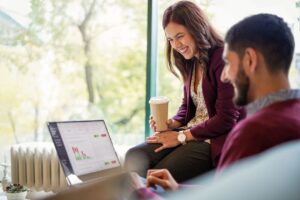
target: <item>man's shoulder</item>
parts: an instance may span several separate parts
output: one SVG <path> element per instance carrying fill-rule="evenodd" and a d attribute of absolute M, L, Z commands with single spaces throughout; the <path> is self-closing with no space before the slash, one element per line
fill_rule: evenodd
<path fill-rule="evenodd" d="M 300 118 L 291 116 L 293 111 L 294 112 L 300 113 L 300 100 L 291 100 L 275 104 L 262 109 L 254 114 L 240 121 L 232 130 L 229 137 L 235 137 L 233 138 L 239 137 L 254 138 L 262 136 L 266 138 L 273 136 L 265 133 L 273 132 L 272 133 L 282 134 L 277 130 L 290 130 L 290 123 L 296 126 L 300 126 Z M 298 109 L 294 109 L 296 108 L 290 105 L 294 104 L 294 106 L 296 102 Z M 291 109 L 291 112 L 290 112 L 284 108 Z M 286 123 L 281 123 L 284 121 Z"/>
<path fill-rule="evenodd" d="M 254 127 L 258 127 L 266 125 L 263 122 L 263 116 L 261 115 L 257 116 L 255 116 L 247 117 L 239 122 L 234 128 L 233 131 L 236 130 L 240 130 L 249 131 Z"/>
<path fill-rule="evenodd" d="M 262 116 L 250 116 L 252 117 L 248 117 L 240 121 L 232 130 L 229 135 L 229 137 L 234 138 L 241 137 L 245 137 L 249 138 L 249 137 L 253 138 L 257 137 L 260 133 L 265 131 L 265 129 L 267 129 L 265 122 L 265 118 Z"/>

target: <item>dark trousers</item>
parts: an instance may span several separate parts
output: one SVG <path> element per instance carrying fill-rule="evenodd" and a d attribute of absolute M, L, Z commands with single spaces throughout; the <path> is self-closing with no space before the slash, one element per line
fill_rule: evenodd
<path fill-rule="evenodd" d="M 127 152 L 125 159 L 125 166 L 128 170 L 132 171 L 136 171 L 140 176 L 146 177 L 147 169 L 160 169 L 164 168 L 168 169 L 177 182 L 182 182 L 202 174 L 214 168 L 213 167 L 210 152 L 210 144 L 205 142 L 191 141 L 184 145 L 180 145 L 176 147 L 163 150 L 157 153 L 153 151 L 161 145 L 159 144 L 151 144 L 143 143 L 132 148 Z"/>

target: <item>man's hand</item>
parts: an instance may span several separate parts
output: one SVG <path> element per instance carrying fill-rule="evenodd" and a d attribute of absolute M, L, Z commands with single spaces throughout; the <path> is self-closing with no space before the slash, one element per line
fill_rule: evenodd
<path fill-rule="evenodd" d="M 130 173 L 131 179 L 131 187 L 135 190 L 142 188 L 146 187 L 145 186 L 143 182 L 142 183 L 141 178 L 136 172 L 132 172 Z"/>
<path fill-rule="evenodd" d="M 167 148 L 171 148 L 179 145 L 181 143 L 177 140 L 178 132 L 174 131 L 167 131 L 165 132 L 158 132 L 154 134 L 154 135 L 147 138 L 147 143 L 158 143 L 162 144 L 159 148 L 155 149 L 155 152 L 158 152 L 162 150 Z"/>
<path fill-rule="evenodd" d="M 170 173 L 167 169 L 159 169 L 157 170 L 148 170 L 147 179 L 147 187 L 151 187 L 156 188 L 155 185 L 159 185 L 164 188 L 164 189 L 169 191 L 173 191 L 178 189 L 178 184 L 174 179 Z"/>

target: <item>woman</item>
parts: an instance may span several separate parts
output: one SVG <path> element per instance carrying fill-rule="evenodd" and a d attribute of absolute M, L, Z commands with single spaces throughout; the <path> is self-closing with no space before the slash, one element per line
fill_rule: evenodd
<path fill-rule="evenodd" d="M 224 65 L 222 59 L 223 45 L 223 41 L 210 24 L 203 12 L 198 6 L 191 2 L 187 1 L 179 1 L 166 9 L 164 13 L 162 23 L 167 41 L 167 49 L 166 53 L 168 62 L 168 66 L 170 70 L 175 76 L 179 77 L 176 71 L 179 71 L 180 75 L 184 82 L 184 96 L 183 101 L 176 115 L 167 122 L 169 130 L 164 132 L 156 133 L 152 136 L 148 138 L 146 142 L 133 148 L 128 151 L 126 156 L 125 165 L 131 170 L 135 169 L 140 175 L 145 176 L 147 169 L 152 169 L 167 168 L 178 182 L 182 182 L 208 171 L 212 169 L 217 164 L 221 151 L 224 142 L 228 133 L 239 120 L 245 116 L 243 110 L 237 109 L 232 102 L 234 93 L 232 85 L 221 82 L 220 78 Z M 152 129 L 156 131 L 155 121 L 150 117 L 150 124 Z M 184 131 L 174 131 L 182 127 Z M 141 165 L 142 160 L 145 162 Z"/>

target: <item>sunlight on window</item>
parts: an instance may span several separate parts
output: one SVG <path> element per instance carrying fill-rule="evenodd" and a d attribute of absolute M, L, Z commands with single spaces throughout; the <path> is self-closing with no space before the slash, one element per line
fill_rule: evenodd
<path fill-rule="evenodd" d="M 58 1 L 21 0 L 9 1 L 5 0 L 0 2 L 0 20 L 1 28 L 0 32 L 1 78 L 0 82 L 4 87 L 0 96 L 0 138 L 0 162 L 2 161 L 4 152 L 8 154 L 10 144 L 32 141 L 51 141 L 46 125 L 47 121 L 81 120 L 94 119 L 105 119 L 115 144 L 120 145 L 133 145 L 142 141 L 144 134 L 146 59 L 147 1 L 134 0 L 120 1 L 115 0 L 103 1 L 84 0 Z"/>

